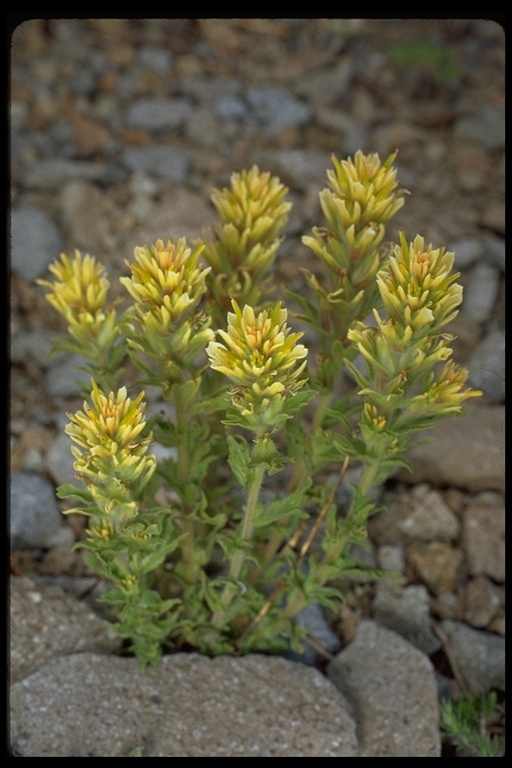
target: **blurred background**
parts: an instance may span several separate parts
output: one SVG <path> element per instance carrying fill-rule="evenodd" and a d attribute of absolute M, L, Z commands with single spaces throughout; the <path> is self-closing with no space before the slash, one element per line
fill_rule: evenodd
<path fill-rule="evenodd" d="M 12 428 L 18 438 L 29 422 L 52 426 L 55 398 L 71 396 L 73 379 L 58 358 L 48 359 L 50 339 L 60 322 L 44 301 L 44 290 L 33 285 L 62 250 L 71 254 L 75 248 L 94 254 L 109 268 L 113 292 L 135 245 L 169 237 L 196 236 L 215 219 L 209 199 L 213 187 L 228 184 L 231 172 L 256 164 L 276 174 L 289 186 L 293 209 L 278 263 L 278 276 L 298 291 L 305 287 L 298 266 L 312 260 L 299 238 L 322 220 L 317 200 L 333 152 L 341 159 L 358 151 L 378 152 L 383 160 L 396 149 L 400 185 L 412 193 L 387 232 L 396 241 L 399 229 L 455 251 L 465 290 L 465 306 L 455 325 L 458 359 L 470 363 L 474 386 L 483 387 L 493 402 L 503 400 L 504 254 L 504 32 L 495 22 L 482 20 L 264 19 L 50 19 L 24 21 L 13 33 L 11 51 L 11 291 Z"/>

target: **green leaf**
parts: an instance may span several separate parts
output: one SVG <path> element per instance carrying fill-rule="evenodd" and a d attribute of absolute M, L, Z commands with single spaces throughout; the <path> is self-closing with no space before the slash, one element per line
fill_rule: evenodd
<path fill-rule="evenodd" d="M 173 610 L 178 606 L 182 604 L 182 600 L 177 598 L 167 599 L 162 599 L 159 593 L 153 590 L 145 590 L 140 593 L 139 602 L 140 607 L 146 610 L 159 615 Z"/>
<path fill-rule="evenodd" d="M 307 405 L 317 394 L 316 390 L 310 389 L 304 389 L 298 391 L 295 395 L 286 397 L 282 405 L 282 413 L 288 415 L 292 414 Z"/>
<path fill-rule="evenodd" d="M 219 411 L 225 411 L 229 403 L 228 388 L 225 388 L 218 394 L 205 398 L 199 398 L 191 407 L 191 414 L 193 415 L 204 416 L 204 414 L 212 414 Z"/>
<path fill-rule="evenodd" d="M 258 505 L 254 519 L 255 526 L 259 527 L 266 526 L 278 521 L 286 515 L 293 514 L 297 515 L 297 520 L 308 517 L 308 514 L 302 508 L 304 496 L 313 484 L 309 478 L 306 483 L 287 496 L 276 500 L 266 507 L 262 505 Z"/>
<path fill-rule="evenodd" d="M 251 458 L 249 446 L 245 438 L 240 435 L 236 436 L 228 435 L 227 439 L 229 451 L 228 460 L 229 465 L 237 479 L 244 489 L 249 486 L 253 473 L 250 467 L 251 463 Z"/>
<path fill-rule="evenodd" d="M 316 306 L 301 294 L 286 289 L 286 294 L 288 298 L 297 303 L 297 305 L 307 314 L 304 316 L 298 316 L 298 318 L 315 325 L 319 324 L 319 313 Z"/>
<path fill-rule="evenodd" d="M 85 502 L 91 503 L 93 501 L 93 497 L 89 491 L 85 489 L 80 489 L 72 484 L 66 483 L 61 485 L 57 489 L 57 493 L 58 497 L 62 499 L 69 498 L 75 498 L 80 499 Z"/>
<path fill-rule="evenodd" d="M 120 590 L 116 589 L 107 592 L 96 598 L 98 602 L 105 603 L 115 607 L 127 604 L 126 603 L 126 594 Z"/>
<path fill-rule="evenodd" d="M 224 530 L 217 535 L 217 542 L 225 554 L 227 560 L 231 562 L 236 553 L 244 552 L 244 561 L 249 561 L 258 566 L 258 561 L 254 553 L 253 543 L 251 540 L 243 539 L 237 531 L 233 530 Z M 217 584 L 224 577 L 216 576 L 215 583 Z"/>
<path fill-rule="evenodd" d="M 338 452 L 338 461 L 340 461 L 346 456 L 352 459 L 356 459 L 364 457 L 366 453 L 366 448 L 364 442 L 352 436 L 349 438 L 337 433 L 332 433 L 332 440 Z"/>
<path fill-rule="evenodd" d="M 168 551 L 166 545 L 161 546 L 155 551 L 138 559 L 138 568 L 141 574 L 147 574 L 159 567 L 165 560 Z"/>
<path fill-rule="evenodd" d="M 344 397 L 332 407 L 327 407 L 324 409 L 325 417 L 328 417 L 328 426 L 332 426 L 334 424 L 342 424 L 346 431 L 351 432 L 351 427 L 347 415 L 349 412 L 349 397 Z"/>

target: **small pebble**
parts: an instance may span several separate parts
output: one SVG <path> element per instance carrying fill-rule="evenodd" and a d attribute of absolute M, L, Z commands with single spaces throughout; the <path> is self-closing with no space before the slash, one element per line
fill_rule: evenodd
<path fill-rule="evenodd" d="M 66 524 L 58 508 L 55 489 L 45 478 L 35 473 L 17 472 L 11 476 L 10 489 L 10 527 L 11 545 L 13 549 L 21 549 L 38 548 L 47 549 L 62 544 L 72 545 L 74 539 L 70 529 Z"/>
<path fill-rule="evenodd" d="M 62 248 L 62 237 L 54 221 L 43 211 L 33 206 L 25 205 L 13 210 L 11 214 L 11 262 L 14 271 L 29 281 L 42 276 L 46 273 L 48 266 L 58 255 Z"/>
<path fill-rule="evenodd" d="M 310 121 L 313 115 L 311 108 L 304 102 L 282 88 L 272 86 L 248 88 L 247 99 L 254 112 L 255 117 L 262 125 L 264 132 L 269 135 L 276 134 L 279 129 L 285 126 L 300 126 Z"/>
<path fill-rule="evenodd" d="M 483 322 L 487 321 L 490 317 L 495 306 L 499 284 L 499 274 L 495 268 L 485 263 L 478 263 L 472 270 L 469 283 L 464 292 L 464 308 L 465 312 L 478 321 Z"/>
<path fill-rule="evenodd" d="M 151 174 L 165 178 L 172 182 L 179 183 L 184 183 L 189 173 L 190 163 L 188 156 L 184 151 L 163 145 L 149 145 L 151 146 L 130 149 L 123 152 L 123 161 L 130 170 Z"/>
<path fill-rule="evenodd" d="M 140 128 L 144 128 L 155 131 L 176 129 L 182 126 L 186 122 L 191 110 L 191 104 L 185 99 L 175 98 L 177 99 L 142 99 L 134 102 L 129 108 L 127 115 L 127 124 L 131 127 Z"/>
<path fill-rule="evenodd" d="M 481 389 L 492 402 L 499 403 L 505 403 L 505 336 L 503 330 L 497 329 L 489 332 L 478 345 L 468 362 L 469 380 L 474 388 Z"/>

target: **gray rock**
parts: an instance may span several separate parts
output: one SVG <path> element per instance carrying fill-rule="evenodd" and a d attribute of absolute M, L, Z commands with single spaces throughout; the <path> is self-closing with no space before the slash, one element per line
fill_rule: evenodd
<path fill-rule="evenodd" d="M 315 601 L 294 617 L 295 623 L 308 629 L 308 637 L 323 650 L 331 654 L 337 653 L 340 649 L 341 644 L 339 638 L 332 630 L 326 620 L 323 608 L 319 603 Z M 304 642 L 304 653 L 298 654 L 293 652 L 287 653 L 287 658 L 307 664 L 314 665 L 318 657 L 318 651 L 306 642 Z"/>
<path fill-rule="evenodd" d="M 272 153 L 272 157 L 268 157 L 268 162 L 274 172 L 278 174 L 283 182 L 300 191 L 304 191 L 314 184 L 325 184 L 326 176 L 326 170 L 332 166 L 329 154 L 320 150 L 284 149 Z"/>
<path fill-rule="evenodd" d="M 28 168 L 24 178 L 25 185 L 29 188 L 38 188 L 49 190 L 59 188 L 67 181 L 78 178 L 90 181 L 97 181 L 110 184 L 123 182 L 126 178 L 126 172 L 122 167 L 95 162 L 66 160 L 55 158 L 42 160 Z"/>
<path fill-rule="evenodd" d="M 385 571 L 393 571 L 399 573 L 405 572 L 406 561 L 405 554 L 402 546 L 397 544 L 386 544 L 378 547 L 377 557 L 378 567 Z"/>
<path fill-rule="evenodd" d="M 171 52 L 163 48 L 160 48 L 147 45 L 143 45 L 138 51 L 138 63 L 142 66 L 152 69 L 162 74 L 168 74 L 172 66 L 173 58 Z"/>
<path fill-rule="evenodd" d="M 30 281 L 45 274 L 49 264 L 57 257 L 62 249 L 62 237 L 53 220 L 43 211 L 33 206 L 24 205 L 12 211 L 11 216 L 11 264 L 13 271 Z"/>
<path fill-rule="evenodd" d="M 498 582 L 503 583 L 505 579 L 505 506 L 488 507 L 471 505 L 464 512 L 462 538 L 469 573 L 473 576 L 485 575 Z"/>
<path fill-rule="evenodd" d="M 67 434 L 62 433 L 49 445 L 46 455 L 45 467 L 57 486 L 66 483 L 77 483 L 73 467 L 74 458 L 71 452 L 72 441 Z"/>
<path fill-rule="evenodd" d="M 372 133 L 372 151 L 377 151 L 382 158 L 387 157 L 389 153 L 394 152 L 396 148 L 416 143 L 420 146 L 424 146 L 428 142 L 429 135 L 426 131 L 418 126 L 414 125 L 408 120 L 393 116 L 388 120 L 384 120 L 381 125 L 375 127 Z M 400 168 L 400 182 L 407 188 L 413 188 L 405 168 Z"/>
<path fill-rule="evenodd" d="M 193 75 L 183 75 L 180 79 L 179 84 L 180 92 L 196 103 L 207 105 L 212 108 L 218 98 L 226 94 L 237 94 L 242 92 L 243 86 L 240 79 L 235 77 L 221 76 L 209 77 Z"/>
<path fill-rule="evenodd" d="M 212 149 L 218 147 L 219 139 L 218 131 L 219 129 L 219 123 L 208 107 L 198 106 L 193 109 L 189 119 L 185 127 L 185 135 L 188 142 L 197 146 Z"/>
<path fill-rule="evenodd" d="M 396 633 L 371 621 L 362 621 L 354 640 L 328 667 L 328 677 L 352 704 L 357 722 L 361 757 L 440 757 L 440 740 L 438 722 L 437 690 L 433 668 L 427 656 L 415 648 Z"/>
<path fill-rule="evenodd" d="M 472 491 L 489 490 L 497 490 L 503 492 L 505 484 L 504 441 L 503 433 L 504 419 L 504 407 L 496 405 L 474 404 L 470 400 L 465 406 L 467 413 L 461 418 L 444 419 L 424 434 L 429 441 L 410 450 L 405 457 L 412 464 L 412 474 L 406 470 L 399 470 L 395 476 L 397 480 L 413 484 L 421 482 L 428 482 L 436 486 L 454 486 Z"/>
<path fill-rule="evenodd" d="M 132 174 L 129 184 L 130 191 L 134 198 L 139 199 L 146 199 L 151 200 L 157 196 L 159 189 L 159 185 L 157 181 L 149 176 L 142 172 L 136 172 Z"/>
<path fill-rule="evenodd" d="M 144 147 L 133 148 L 124 152 L 122 158 L 125 165 L 133 171 L 140 171 L 165 178 L 174 183 L 182 183 L 186 181 L 189 172 L 190 162 L 187 154 L 183 150 L 161 145 L 153 145 Z"/>
<path fill-rule="evenodd" d="M 30 446 L 26 451 L 22 459 L 20 470 L 27 472 L 39 473 L 43 474 L 45 470 L 43 452 L 39 446 Z"/>
<path fill-rule="evenodd" d="M 68 354 L 65 358 L 57 360 L 55 364 L 48 370 L 45 382 L 46 390 L 51 397 L 58 398 L 62 398 L 73 397 L 81 394 L 83 388 L 90 389 L 89 385 L 90 377 L 85 371 L 80 370 L 80 366 L 86 365 L 88 361 L 85 357 L 77 354 Z"/>
<path fill-rule="evenodd" d="M 109 247 L 108 217 L 107 213 L 108 209 L 105 197 L 98 187 L 86 181 L 78 179 L 69 181 L 63 185 L 60 197 L 60 204 L 63 218 L 69 229 L 69 239 L 77 249 L 97 255 L 101 263 L 105 251 Z"/>
<path fill-rule="evenodd" d="M 248 102 L 252 108 L 256 119 L 262 126 L 265 133 L 271 135 L 277 133 L 280 128 L 287 126 L 300 126 L 310 121 L 313 115 L 311 108 L 284 88 L 271 86 L 248 88 L 247 97 Z"/>
<path fill-rule="evenodd" d="M 493 688 L 504 690 L 505 686 L 505 639 L 492 634 L 473 629 L 462 623 L 450 620 L 443 620 L 440 625 L 446 634 L 448 641 L 445 645 L 445 649 L 452 665 L 462 679 L 462 684 L 466 686 L 469 693 L 473 695 L 479 695 Z"/>
<path fill-rule="evenodd" d="M 447 619 L 455 619 L 460 611 L 460 601 L 458 596 L 452 592 L 445 592 L 435 597 L 435 609 L 440 618 Z"/>
<path fill-rule="evenodd" d="M 55 121 L 52 125 L 50 131 L 50 136 L 56 146 L 60 147 L 63 152 L 68 156 L 73 153 L 74 148 L 73 145 L 73 133 L 71 125 L 69 121 L 65 119 L 61 119 Z"/>
<path fill-rule="evenodd" d="M 137 128 L 143 128 L 156 131 L 177 129 L 184 125 L 191 111 L 191 106 L 188 100 L 181 98 L 166 99 L 152 98 L 144 98 L 136 101 L 130 105 L 127 115 L 127 124 L 132 127 Z"/>
<path fill-rule="evenodd" d="M 503 403 L 505 399 L 505 334 L 500 328 L 490 331 L 478 344 L 468 363 L 469 374 L 469 380 L 472 386 L 483 391 L 490 400 L 496 403 Z"/>
<path fill-rule="evenodd" d="M 83 603 L 56 586 L 37 584 L 27 578 L 13 578 L 10 583 L 10 676 L 11 682 L 22 680 L 52 658 L 81 651 L 94 651 L 100 653 L 110 653 L 119 648 L 122 641 L 111 625 L 101 619 Z"/>
<path fill-rule="evenodd" d="M 483 249 L 481 240 L 474 238 L 468 238 L 457 241 L 449 250 L 455 254 L 454 269 L 463 271 L 469 269 L 477 260 L 481 258 Z"/>
<path fill-rule="evenodd" d="M 235 93 L 223 93 L 214 101 L 213 110 L 216 118 L 223 121 L 230 120 L 246 120 L 249 116 L 249 111 L 247 105 L 241 97 Z"/>
<path fill-rule="evenodd" d="M 12 337 L 10 347 L 10 358 L 11 362 L 18 364 L 22 363 L 28 359 L 34 360 L 41 368 L 45 370 L 55 363 L 55 359 L 51 355 L 51 351 L 54 345 L 55 333 L 41 329 L 36 329 L 31 331 L 22 331 Z"/>
<path fill-rule="evenodd" d="M 469 283 L 465 289 L 464 294 L 464 312 L 479 322 L 485 322 L 490 318 L 495 308 L 496 300 L 498 292 L 500 277 L 498 271 L 494 267 L 484 263 L 477 263 L 471 273 Z"/>
<path fill-rule="evenodd" d="M 419 485 L 412 492 L 413 508 L 410 514 L 403 520 L 398 523 L 399 529 L 410 539 L 417 541 L 431 541 L 436 540 L 447 541 L 454 540 L 458 537 L 460 530 L 460 525 L 457 517 L 444 501 L 442 496 L 437 490 L 430 490 L 428 486 Z"/>
<path fill-rule="evenodd" d="M 27 118 L 29 110 L 27 102 L 12 100 L 9 109 L 11 134 L 16 134 L 26 129 Z"/>
<path fill-rule="evenodd" d="M 206 230 L 215 223 L 216 217 L 212 207 L 208 205 L 199 195 L 195 194 L 185 187 L 175 187 L 164 193 L 147 218 L 131 235 L 130 247 L 133 248 L 133 243 L 154 243 L 156 239 L 161 239 L 165 242 L 170 238 L 177 240 L 182 237 L 186 237 L 189 248 L 194 240 L 200 238 L 202 230 Z"/>
<path fill-rule="evenodd" d="M 464 622 L 476 628 L 482 629 L 488 626 L 496 615 L 502 603 L 502 598 L 499 590 L 487 577 L 479 576 L 469 581 L 464 592 Z"/>
<path fill-rule="evenodd" d="M 332 757 L 357 756 L 356 728 L 343 695 L 317 670 L 279 658 L 252 655 L 241 658 L 222 656 L 211 659 L 193 654 L 179 654 L 165 657 L 159 666 L 142 671 L 138 660 L 82 653 L 54 659 L 24 680 L 11 686 L 11 747 L 19 756 L 128 756 L 138 746 L 143 756 L 180 757 Z"/>
<path fill-rule="evenodd" d="M 377 584 L 377 593 L 372 603 L 372 612 L 375 619 L 380 623 L 391 629 L 429 656 L 438 650 L 442 645 L 431 629 L 430 606 L 427 589 L 422 585 L 411 585 L 403 589 L 398 589 L 392 584 L 381 582 Z"/>
<path fill-rule="evenodd" d="M 437 596 L 443 593 L 455 591 L 461 577 L 461 571 L 463 563 L 463 554 L 461 550 L 454 548 L 448 543 L 440 541 L 435 541 L 424 544 L 416 544 L 409 547 L 408 552 L 408 565 L 415 573 L 419 581 L 426 585 L 430 592 Z"/>
<path fill-rule="evenodd" d="M 505 265 L 506 261 L 505 248 L 505 239 L 495 236 L 484 238 L 483 247 L 486 259 L 491 265 L 500 270 L 500 272 L 505 273 Z"/>
<path fill-rule="evenodd" d="M 338 109 L 328 108 L 324 108 L 316 112 L 316 120 L 321 127 L 334 132 L 340 137 L 335 147 L 337 156 L 353 155 L 360 149 L 366 147 L 369 143 L 367 127 L 360 121 Z"/>
<path fill-rule="evenodd" d="M 331 67 L 305 74 L 297 84 L 296 91 L 298 94 L 307 98 L 317 105 L 326 104 L 332 104 L 336 103 L 346 95 L 352 81 L 354 74 L 354 64 L 353 59 L 349 57 L 344 57 L 336 65 Z"/>
<path fill-rule="evenodd" d="M 95 614 L 103 615 L 105 612 L 104 608 L 96 600 L 108 591 L 107 583 L 100 580 L 95 576 L 85 576 L 81 577 L 61 575 L 39 574 L 33 574 L 31 578 L 37 587 L 57 587 L 72 597 L 87 604 L 92 609 Z"/>
<path fill-rule="evenodd" d="M 11 475 L 10 482 L 10 527 L 11 545 L 13 549 L 36 548 L 48 548 L 67 543 L 71 546 L 73 539 L 72 533 L 58 509 L 55 490 L 53 486 L 43 477 L 34 473 L 22 472 L 16 472 Z"/>
<path fill-rule="evenodd" d="M 480 141 L 484 146 L 490 150 L 496 150 L 503 149 L 505 145 L 505 118 L 504 109 L 490 104 L 483 104 L 476 114 L 467 117 L 458 121 L 455 127 L 455 137 L 459 140 L 465 141 L 472 140 Z"/>

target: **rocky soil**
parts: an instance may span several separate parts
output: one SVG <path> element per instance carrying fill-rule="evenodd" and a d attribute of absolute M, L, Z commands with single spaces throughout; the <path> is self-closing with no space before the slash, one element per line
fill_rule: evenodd
<path fill-rule="evenodd" d="M 452 756 L 440 743 L 437 697 L 504 690 L 505 597 L 504 494 L 504 32 L 496 23 L 480 20 L 176 20 L 70 19 L 25 22 L 14 31 L 11 50 L 10 471 L 11 495 L 11 751 L 18 755 L 125 756 L 138 746 L 144 755 L 183 756 Z M 197 236 L 215 219 L 208 199 L 213 187 L 227 184 L 231 172 L 255 164 L 282 177 L 294 206 L 276 277 L 300 292 L 304 287 L 298 267 L 309 258 L 299 239 L 321 220 L 317 198 L 333 153 L 342 158 L 360 149 L 386 156 L 397 148 L 399 183 L 412 193 L 387 232 L 395 240 L 399 229 L 455 251 L 465 304 L 452 326 L 455 359 L 469 367 L 471 384 L 485 394 L 469 404 L 467 417 L 443 422 L 430 434 L 434 441 L 411 452 L 412 472 L 397 475 L 379 491 L 388 510 L 370 520 L 371 550 L 359 553 L 371 563 L 402 576 L 387 582 L 347 581 L 347 601 L 335 615 L 324 616 L 314 607 L 306 619 L 329 664 L 320 664 L 318 654 L 305 654 L 306 663 L 261 657 L 210 659 L 178 654 L 144 678 L 133 659 L 114 657 L 118 639 L 97 616 L 94 596 L 100 588 L 70 545 L 83 533 L 81 521 L 62 517 L 54 488 L 73 477 L 68 441 L 62 432 L 67 412 L 82 406 L 77 394 L 75 358 L 49 355 L 55 333 L 64 329 L 35 284 L 62 250 L 93 252 L 108 268 L 114 286 L 135 246 L 160 238 Z"/>

